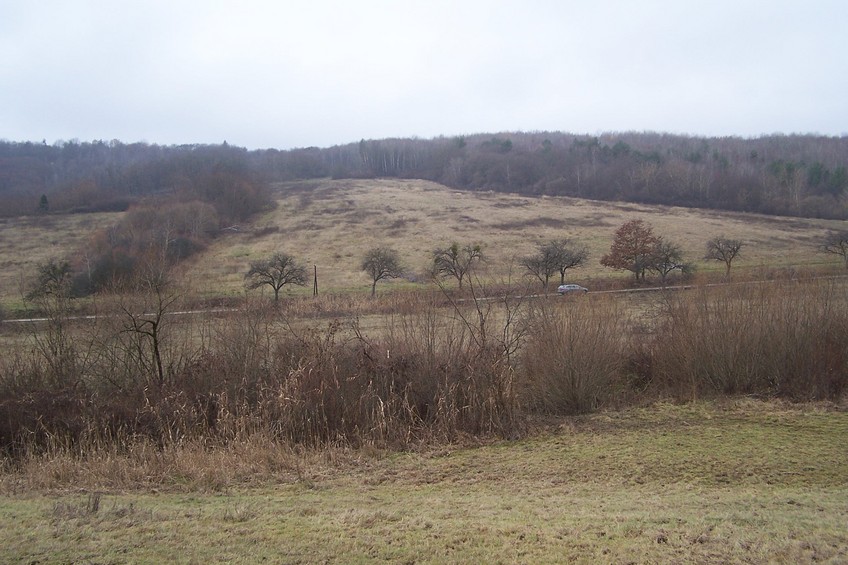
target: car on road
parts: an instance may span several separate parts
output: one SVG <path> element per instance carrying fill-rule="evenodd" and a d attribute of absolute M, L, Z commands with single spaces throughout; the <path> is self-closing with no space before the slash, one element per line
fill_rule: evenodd
<path fill-rule="evenodd" d="M 557 287 L 557 292 L 562 295 L 578 292 L 587 293 L 588 289 L 582 286 L 575 284 L 564 284 Z"/>

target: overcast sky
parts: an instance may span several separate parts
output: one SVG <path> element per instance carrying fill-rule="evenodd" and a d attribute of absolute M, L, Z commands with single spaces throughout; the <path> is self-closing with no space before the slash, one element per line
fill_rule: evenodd
<path fill-rule="evenodd" d="M 376 0 L 222 1 L 204 0 L 130 1 L 0 0 L 0 138 L 14 141 L 101 140 L 142 141 L 163 144 L 226 142 L 250 148 L 328 146 L 366 139 L 545 130 L 585 133 L 642 130 L 712 136 L 757 136 L 776 132 L 848 135 L 848 0 L 630 0 L 622 1 Z"/>

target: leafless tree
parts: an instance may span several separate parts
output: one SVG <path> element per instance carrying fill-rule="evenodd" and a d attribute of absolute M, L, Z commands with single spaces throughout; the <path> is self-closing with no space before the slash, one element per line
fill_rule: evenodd
<path fill-rule="evenodd" d="M 557 271 L 551 257 L 545 253 L 545 249 L 540 249 L 538 253 L 521 259 L 520 265 L 526 270 L 528 274 L 538 279 L 541 283 L 544 289 L 548 288 L 549 280 Z"/>
<path fill-rule="evenodd" d="M 848 230 L 843 230 L 845 231 L 830 232 L 825 238 L 820 247 L 821 252 L 831 253 L 842 257 L 845 264 L 846 269 L 848 269 Z"/>
<path fill-rule="evenodd" d="M 545 245 L 550 248 L 556 270 L 560 273 L 560 284 L 565 284 L 565 274 L 569 269 L 576 268 L 583 266 L 588 258 L 588 251 L 586 247 L 574 244 L 568 239 L 561 239 L 552 241 Z"/>
<path fill-rule="evenodd" d="M 163 350 L 165 339 L 166 315 L 172 311 L 179 298 L 178 290 L 168 275 L 164 265 L 152 263 L 145 266 L 135 280 L 130 294 L 122 296 L 119 301 L 119 307 L 124 317 L 121 333 L 129 336 L 130 340 L 124 347 L 127 352 L 133 351 L 136 362 L 149 376 L 148 381 L 161 388 L 167 383 L 168 376 L 163 359 Z"/>
<path fill-rule="evenodd" d="M 560 273 L 560 284 L 564 284 L 566 272 L 570 269 L 584 265 L 588 257 L 588 250 L 583 246 L 576 245 L 568 239 L 557 239 L 539 244 L 537 253 L 521 260 L 521 264 L 529 274 L 539 279 L 545 289 L 548 287 L 549 279 L 556 273 Z"/>
<path fill-rule="evenodd" d="M 482 261 L 483 257 L 481 245 L 477 244 L 460 247 L 458 243 L 454 242 L 447 248 L 435 250 L 433 254 L 434 260 L 434 274 L 438 276 L 455 278 L 458 282 L 459 288 L 463 289 L 463 281 L 466 275 L 469 274 L 476 264 Z"/>
<path fill-rule="evenodd" d="M 371 297 L 375 296 L 376 292 L 376 285 L 378 281 L 391 278 L 398 278 L 403 275 L 403 271 L 398 254 L 395 250 L 384 247 L 376 247 L 368 251 L 361 265 L 362 270 L 366 271 L 372 280 Z"/>
<path fill-rule="evenodd" d="M 726 277 L 729 277 L 732 263 L 735 258 L 739 255 L 740 251 L 744 244 L 741 240 L 731 239 L 721 236 L 708 240 L 706 247 L 705 259 L 725 262 L 726 269 Z"/>
<path fill-rule="evenodd" d="M 253 262 L 248 272 L 245 276 L 247 289 L 255 289 L 267 284 L 273 289 L 275 303 L 279 298 L 279 292 L 285 285 L 294 284 L 302 286 L 308 281 L 305 267 L 297 263 L 293 257 L 284 253 L 276 253 L 270 259 Z"/>
<path fill-rule="evenodd" d="M 693 268 L 691 264 L 684 261 L 681 247 L 661 237 L 655 248 L 653 257 L 650 268 L 659 274 L 661 279 L 662 285 L 665 286 L 668 276 L 675 271 L 679 271 L 684 274 L 690 273 Z"/>

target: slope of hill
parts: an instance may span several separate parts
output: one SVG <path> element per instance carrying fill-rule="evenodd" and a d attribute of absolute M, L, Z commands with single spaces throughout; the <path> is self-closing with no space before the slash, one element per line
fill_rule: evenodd
<path fill-rule="evenodd" d="M 817 244 L 828 230 L 840 227 L 841 222 L 669 207 L 593 201 L 561 197 L 529 197 L 489 192 L 460 192 L 432 182 L 416 180 L 381 179 L 377 180 L 326 180 L 280 184 L 276 189 L 277 207 L 237 233 L 221 237 L 184 267 L 196 289 L 208 295 L 243 292 L 243 276 L 252 260 L 262 259 L 277 251 L 288 252 L 311 267 L 317 266 L 321 291 L 366 290 L 369 280 L 359 267 L 366 249 L 383 244 L 397 249 L 409 270 L 409 280 L 426 281 L 433 249 L 456 243 L 481 243 L 487 256 L 485 277 L 493 282 L 524 277 L 516 261 L 534 251 L 537 243 L 553 238 L 570 237 L 590 247 L 589 265 L 573 272 L 574 279 L 585 281 L 615 274 L 599 264 L 600 257 L 608 251 L 614 232 L 624 221 L 641 218 L 653 225 L 657 233 L 681 245 L 688 260 L 695 261 L 701 270 L 718 272 L 724 267 L 701 260 L 707 239 L 724 234 L 747 243 L 734 269 L 788 266 L 813 266 L 839 263 L 832 258 L 815 252 Z"/>

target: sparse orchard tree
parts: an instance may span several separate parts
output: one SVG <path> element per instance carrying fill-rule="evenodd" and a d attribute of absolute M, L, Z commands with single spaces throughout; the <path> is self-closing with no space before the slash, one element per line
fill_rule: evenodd
<path fill-rule="evenodd" d="M 301 265 L 290 255 L 283 253 L 276 253 L 270 259 L 253 262 L 248 272 L 245 276 L 247 289 L 255 289 L 268 284 L 274 291 L 274 301 L 278 302 L 280 290 L 285 286 L 291 284 L 303 286 L 307 281 L 307 275 L 305 267 Z"/>
<path fill-rule="evenodd" d="M 566 271 L 584 265 L 588 257 L 588 250 L 584 247 L 574 245 L 569 239 L 559 239 L 539 244 L 537 254 L 524 258 L 520 264 L 533 276 L 539 279 L 545 289 L 548 287 L 549 279 L 556 273 L 560 273 L 560 284 L 564 284 Z"/>
<path fill-rule="evenodd" d="M 376 285 L 378 281 L 393 278 L 399 278 L 403 275 L 403 271 L 399 257 L 396 251 L 390 248 L 382 247 L 377 247 L 369 250 L 363 260 L 361 267 L 371 278 L 372 282 L 371 293 L 372 298 L 376 293 Z"/>
<path fill-rule="evenodd" d="M 536 278 L 541 282 L 543 289 L 548 289 L 549 280 L 557 271 L 552 257 L 547 253 L 545 247 L 541 245 L 539 251 L 535 254 L 521 259 L 521 266 L 525 268 L 528 273 Z"/>
<path fill-rule="evenodd" d="M 820 247 L 821 252 L 834 254 L 839 256 L 843 259 L 846 269 L 848 269 L 848 230 L 843 230 L 845 231 L 830 232 L 825 238 Z"/>
<path fill-rule="evenodd" d="M 691 264 L 684 261 L 681 247 L 661 237 L 655 248 L 653 259 L 649 268 L 659 274 L 663 286 L 665 286 L 668 276 L 673 272 L 677 270 L 684 274 L 691 272 L 693 268 Z"/>
<path fill-rule="evenodd" d="M 616 230 L 609 254 L 603 256 L 600 264 L 614 269 L 630 271 L 634 274 L 636 281 L 644 280 L 645 273 L 651 266 L 656 248 L 661 239 L 654 234 L 652 226 L 640 219 L 628 221 Z"/>
<path fill-rule="evenodd" d="M 560 284 L 565 284 L 565 274 L 569 269 L 576 268 L 583 266 L 588 258 L 588 251 L 586 247 L 573 244 L 569 239 L 561 239 L 552 241 L 546 245 L 551 248 L 551 253 L 555 263 L 556 269 L 560 274 Z"/>
<path fill-rule="evenodd" d="M 461 246 L 455 242 L 448 247 L 443 249 L 436 249 L 433 253 L 433 267 L 435 276 L 448 277 L 454 277 L 458 282 L 458 287 L 462 290 L 464 277 L 471 272 L 475 265 L 479 263 L 483 258 L 482 249 L 479 244 Z"/>
<path fill-rule="evenodd" d="M 721 236 L 712 239 L 707 242 L 706 247 L 705 259 L 710 260 L 721 261 L 725 263 L 726 269 L 725 276 L 729 278 L 732 262 L 739 254 L 744 244 L 741 240 L 731 239 Z"/>

